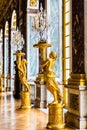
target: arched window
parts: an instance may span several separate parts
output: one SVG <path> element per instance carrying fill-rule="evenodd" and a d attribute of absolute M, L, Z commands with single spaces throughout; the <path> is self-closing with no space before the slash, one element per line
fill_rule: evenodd
<path fill-rule="evenodd" d="M 14 57 L 13 55 L 17 49 L 17 47 L 15 47 L 12 43 L 12 39 L 13 35 L 16 31 L 17 26 L 16 28 L 17 24 L 16 22 L 17 20 L 16 10 L 13 10 L 11 22 L 11 65 L 10 69 L 11 67 L 10 73 L 11 71 L 11 86 L 13 89 L 14 85 L 14 79 L 15 69 L 14 62 L 16 59 L 15 55 Z"/>
<path fill-rule="evenodd" d="M 8 21 L 6 21 L 5 26 L 4 40 L 4 79 L 5 77 L 4 83 L 4 87 L 6 87 L 6 78 L 9 72 L 9 42 L 8 44 L 9 38 L 9 25 Z"/>

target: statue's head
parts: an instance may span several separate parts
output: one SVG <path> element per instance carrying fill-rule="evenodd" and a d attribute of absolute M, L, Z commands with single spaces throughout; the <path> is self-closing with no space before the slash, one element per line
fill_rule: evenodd
<path fill-rule="evenodd" d="M 52 51 L 51 52 L 49 55 L 49 57 L 53 59 L 57 59 L 57 55 L 56 52 Z"/>
<path fill-rule="evenodd" d="M 28 64 L 27 60 L 26 59 L 22 59 L 22 63 Z"/>

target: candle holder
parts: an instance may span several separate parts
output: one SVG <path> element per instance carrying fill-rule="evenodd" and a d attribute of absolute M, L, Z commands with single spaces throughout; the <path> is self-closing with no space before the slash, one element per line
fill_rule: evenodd
<path fill-rule="evenodd" d="M 37 14 L 38 15 L 34 16 L 33 24 L 32 27 L 36 34 L 37 35 L 38 35 L 40 43 L 42 42 L 40 41 L 42 41 L 46 42 L 48 37 L 48 29 L 49 27 L 47 17 L 46 11 L 43 10 L 42 3 L 40 5 L 40 9 Z"/>
<path fill-rule="evenodd" d="M 23 36 L 19 30 L 18 31 L 18 27 L 17 29 L 13 35 L 12 40 L 12 44 L 15 46 L 17 46 L 17 51 L 20 51 L 22 48 L 24 44 L 24 40 Z"/>

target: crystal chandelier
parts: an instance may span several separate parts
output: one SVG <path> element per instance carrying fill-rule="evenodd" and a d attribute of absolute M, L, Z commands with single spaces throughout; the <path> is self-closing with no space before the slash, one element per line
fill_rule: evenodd
<path fill-rule="evenodd" d="M 14 33 L 12 37 L 12 44 L 18 47 L 16 48 L 19 50 L 21 50 L 24 44 L 24 40 L 23 36 L 19 30 L 18 31 L 18 27 L 17 29 Z"/>
<path fill-rule="evenodd" d="M 48 27 L 49 27 L 47 19 L 47 15 L 45 11 L 43 10 L 42 3 L 40 5 L 40 9 L 37 14 L 35 17 L 34 15 L 33 26 L 32 25 L 33 29 L 39 37 L 40 42 L 43 41 L 47 41 L 48 37 Z"/>

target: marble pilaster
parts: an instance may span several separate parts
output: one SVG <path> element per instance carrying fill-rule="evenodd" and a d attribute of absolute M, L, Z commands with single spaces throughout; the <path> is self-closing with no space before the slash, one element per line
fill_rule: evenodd
<path fill-rule="evenodd" d="M 68 111 L 65 115 L 65 121 L 68 126 L 76 128 L 85 129 L 87 128 L 87 86 L 85 85 L 67 85 L 64 87 L 68 88 L 68 100 L 69 98 L 68 105 Z"/>

